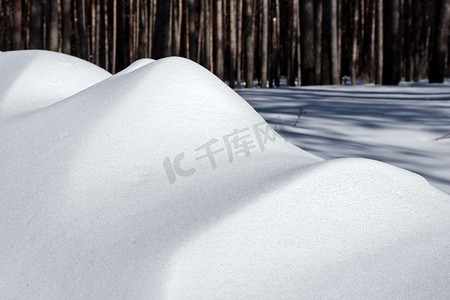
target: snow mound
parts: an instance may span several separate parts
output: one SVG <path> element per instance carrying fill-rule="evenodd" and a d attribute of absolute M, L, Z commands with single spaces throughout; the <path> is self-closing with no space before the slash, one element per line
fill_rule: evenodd
<path fill-rule="evenodd" d="M 134 62 L 129 66 L 123 70 L 114 75 L 117 75 L 115 76 L 127 74 L 135 70 L 140 68 L 145 65 L 146 65 L 155 61 L 155 60 L 147 58 L 142 58 L 144 59 L 140 59 Z"/>
<path fill-rule="evenodd" d="M 443 281 L 449 268 L 450 197 L 433 188 L 421 176 L 378 162 L 359 159 L 324 161 L 286 142 L 237 94 L 204 68 L 186 59 L 173 57 L 158 60 L 110 77 L 74 95 L 52 105 L 0 124 L 0 137 L 8 140 L 0 148 L 0 298 L 43 298 L 150 299 L 267 298 L 295 298 L 319 295 L 332 296 L 333 291 L 342 296 L 387 295 L 391 292 L 409 290 L 415 295 L 438 296 L 450 294 L 448 284 Z"/>
<path fill-rule="evenodd" d="M 448 277 L 450 249 L 450 204 L 448 195 L 430 187 L 422 177 L 402 169 L 367 159 L 337 159 L 313 165 L 293 177 L 289 182 L 270 191 L 239 211 L 225 218 L 181 247 L 170 261 L 164 295 L 169 299 L 244 299 L 355 298 L 448 298 L 450 291 Z"/>
<path fill-rule="evenodd" d="M 40 50 L 26 50 L 20 51 L 1 52 L 0 57 L 0 121 L 10 117 L 22 114 L 48 106 L 56 102 L 72 95 L 111 76 L 108 72 L 86 61 L 64 54 Z"/>

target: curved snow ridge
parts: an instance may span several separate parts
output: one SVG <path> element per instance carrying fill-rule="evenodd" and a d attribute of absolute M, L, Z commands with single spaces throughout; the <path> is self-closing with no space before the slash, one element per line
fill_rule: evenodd
<path fill-rule="evenodd" d="M 393 166 L 365 159 L 338 159 L 307 166 L 295 177 L 222 220 L 189 241 L 174 254 L 167 268 L 167 280 L 163 287 L 163 299 L 236 299 L 240 298 L 263 299 L 293 299 L 315 297 L 333 298 L 378 297 L 384 298 L 399 297 L 448 297 L 450 290 L 448 285 L 450 217 L 450 199 L 447 195 L 432 187 L 420 176 Z"/>
<path fill-rule="evenodd" d="M 1 52 L 0 57 L 0 121 L 40 109 L 77 93 L 111 76 L 111 74 L 95 65 L 83 60 L 69 55 L 42 50 L 23 50 L 19 51 Z"/>
<path fill-rule="evenodd" d="M 115 74 L 114 76 L 121 76 L 127 74 L 136 70 L 146 65 L 155 61 L 154 59 L 144 58 L 136 61 L 129 65 L 128 67 L 121 71 Z"/>
<path fill-rule="evenodd" d="M 213 158 L 217 166 L 229 165 L 234 156 L 230 157 L 231 140 L 236 137 L 240 139 L 241 146 L 236 152 L 243 151 L 246 145 L 249 149 L 244 153 L 238 153 L 237 157 L 258 155 L 273 152 L 301 154 L 297 160 L 303 160 L 305 164 L 321 161 L 321 159 L 306 152 L 285 141 L 272 130 L 250 105 L 209 71 L 194 62 L 179 57 L 170 57 L 147 64 L 135 70 L 120 76 L 113 76 L 91 87 L 44 110 L 36 112 L 34 117 L 38 119 L 44 116 L 49 120 L 60 119 L 62 123 L 57 128 L 71 127 L 62 131 L 82 132 L 83 138 L 79 145 L 84 159 L 78 161 L 88 160 L 96 164 L 105 163 L 104 168 L 97 168 L 97 172 L 101 172 L 103 177 L 120 175 L 119 169 L 131 171 L 135 166 L 153 164 L 152 171 L 161 184 L 169 182 L 162 162 L 168 157 L 172 162 L 179 153 L 185 153 L 184 163 L 190 164 L 197 169 L 212 169 L 210 157 L 199 160 L 197 158 L 205 154 L 208 146 L 213 151 L 221 151 Z M 73 115 L 83 117 L 83 122 L 65 124 L 65 119 Z M 178 181 L 191 181 L 192 177 L 184 180 L 183 176 L 177 176 Z"/>

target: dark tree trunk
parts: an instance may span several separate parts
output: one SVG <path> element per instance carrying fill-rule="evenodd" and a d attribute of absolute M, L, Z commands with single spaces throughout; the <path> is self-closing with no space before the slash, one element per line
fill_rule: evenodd
<path fill-rule="evenodd" d="M 12 17 L 13 15 L 12 40 L 12 49 L 17 50 L 22 49 L 22 0 L 14 0 L 13 3 L 13 10 Z"/>
<path fill-rule="evenodd" d="M 42 11 L 41 1 L 33 1 L 31 6 L 30 27 L 30 48 L 33 49 L 42 49 L 43 45 L 42 40 L 42 22 L 41 9 Z M 69 1 L 71 0 L 66 0 Z"/>
<path fill-rule="evenodd" d="M 388 85 L 397 85 L 401 78 L 401 36 L 400 32 L 401 28 L 400 23 L 400 0 L 384 0 L 384 30 L 383 34 L 384 38 L 383 45 L 383 54 L 384 58 L 383 67 L 383 84 Z"/>
<path fill-rule="evenodd" d="M 217 27 L 215 36 L 216 36 L 215 54 L 216 58 L 215 72 L 218 78 L 222 80 L 224 79 L 224 63 L 223 40 L 223 21 L 222 4 L 223 6 L 222 0 L 217 0 L 215 1 L 216 7 L 216 27 Z"/>
<path fill-rule="evenodd" d="M 298 9 L 299 9 L 298 4 L 298 0 L 291 0 L 290 3 L 292 4 L 290 13 L 290 24 L 289 49 L 288 72 L 288 86 L 295 86 L 295 80 L 297 68 L 296 61 L 296 52 L 297 40 L 296 42 L 297 34 L 297 26 L 299 14 Z"/>
<path fill-rule="evenodd" d="M 314 29 L 314 7 L 313 0 L 301 0 L 300 3 L 300 19 L 301 41 L 301 57 L 302 75 L 301 73 L 302 81 L 302 85 L 313 85 L 316 83 L 315 76 L 315 68 L 314 64 L 315 60 L 315 53 L 314 44 L 315 40 Z"/>
<path fill-rule="evenodd" d="M 382 84 L 383 72 L 383 17 L 383 0 L 376 0 L 376 7 L 377 5 L 376 12 L 376 69 L 375 84 Z"/>
<path fill-rule="evenodd" d="M 196 5 L 195 0 L 188 0 L 189 12 L 189 57 L 190 59 L 195 61 L 197 58 L 197 47 L 198 47 L 197 43 L 196 12 Z"/>
<path fill-rule="evenodd" d="M 261 86 L 262 88 L 266 88 L 267 84 L 268 60 L 268 49 L 269 45 L 268 40 L 268 20 L 268 11 L 269 9 L 268 4 L 268 0 L 263 0 L 263 8 L 262 27 L 263 25 L 262 32 L 262 39 L 261 60 L 262 60 L 261 65 Z"/>
<path fill-rule="evenodd" d="M 89 56 L 88 53 L 87 32 L 85 16 L 85 4 L 84 0 L 77 0 L 76 3 L 77 25 L 78 47 L 79 53 L 81 58 L 88 60 Z"/>
<path fill-rule="evenodd" d="M 449 13 L 450 0 L 437 0 L 435 8 L 435 14 L 436 18 L 435 25 L 435 36 L 432 51 L 432 56 L 430 64 L 429 77 L 429 81 L 432 83 L 442 83 L 445 75 L 446 57 L 448 50 L 448 35 Z"/>
<path fill-rule="evenodd" d="M 166 56 L 167 48 L 169 48 L 170 15 L 170 5 L 171 1 L 163 0 L 157 0 L 157 11 L 155 23 L 155 32 L 153 40 L 153 49 L 152 54 L 153 58 L 158 59 Z"/>
<path fill-rule="evenodd" d="M 314 14 L 315 20 L 314 18 L 315 30 L 314 46 L 315 52 L 315 77 L 316 83 L 321 83 L 321 67 L 322 45 L 322 13 L 323 7 L 322 0 L 314 0 Z"/>
<path fill-rule="evenodd" d="M 254 68 L 254 31 L 253 26 L 254 28 L 253 11 L 252 7 L 253 5 L 252 0 L 245 0 L 245 19 L 246 27 L 245 36 L 246 58 L 246 70 L 245 74 L 246 82 L 246 88 L 253 88 Z"/>
<path fill-rule="evenodd" d="M 229 7 L 230 29 L 230 39 L 229 37 L 230 42 L 229 63 L 228 70 L 230 87 L 233 88 L 235 87 L 235 81 L 236 59 L 237 52 L 236 39 L 236 9 L 235 0 L 230 0 L 229 3 Z"/>
<path fill-rule="evenodd" d="M 363 44 L 361 73 L 362 77 L 365 83 L 370 83 L 374 82 L 374 76 L 375 72 L 374 67 L 374 62 L 375 28 L 374 24 L 375 20 L 375 0 L 368 0 L 365 10 L 364 37 Z"/>
<path fill-rule="evenodd" d="M 237 88 L 240 89 L 241 87 L 242 64 L 242 16 L 243 4 L 243 0 L 237 0 L 237 46 L 236 44 L 237 50 L 236 72 Z"/>
<path fill-rule="evenodd" d="M 274 32 L 275 30 L 274 54 L 273 52 L 274 58 L 274 62 L 275 84 L 278 88 L 280 86 L 281 68 L 281 43 L 280 39 L 281 33 L 281 26 L 280 9 L 279 0 L 275 0 L 275 17 L 276 15 L 275 21 L 275 25 Z"/>
<path fill-rule="evenodd" d="M 420 48 L 419 50 L 420 42 L 420 0 L 412 0 L 412 12 L 413 16 L 412 17 L 413 29 L 412 29 L 414 34 L 413 37 L 413 67 L 414 65 L 413 72 L 413 80 L 415 81 L 419 81 L 420 77 L 419 73 L 420 57 Z"/>
<path fill-rule="evenodd" d="M 358 41 L 359 25 L 359 11 L 360 9 L 359 4 L 359 0 L 356 0 L 352 2 L 354 6 L 353 27 L 352 49 L 351 68 L 351 77 L 352 85 L 356 85 L 357 69 L 357 65 L 359 53 Z"/>
<path fill-rule="evenodd" d="M 50 0 L 49 3 L 50 9 L 49 22 L 48 39 L 47 46 L 48 44 L 48 49 L 52 51 L 58 51 L 58 32 L 59 34 L 58 25 L 58 1 L 56 0 Z"/>
<path fill-rule="evenodd" d="M 72 28 L 72 13 L 71 15 L 72 7 L 72 1 L 70 0 L 63 0 L 62 3 L 62 50 L 64 53 L 71 54 L 71 48 Z"/>
<path fill-rule="evenodd" d="M 340 72 L 339 69 L 338 44 L 339 46 L 338 39 L 338 31 L 337 24 L 338 26 L 337 15 L 338 12 L 337 7 L 337 0 L 330 0 L 331 4 L 331 29 L 330 27 L 331 34 L 331 49 L 330 47 L 331 53 L 331 82 L 333 85 L 337 85 L 340 83 L 339 76 Z"/>

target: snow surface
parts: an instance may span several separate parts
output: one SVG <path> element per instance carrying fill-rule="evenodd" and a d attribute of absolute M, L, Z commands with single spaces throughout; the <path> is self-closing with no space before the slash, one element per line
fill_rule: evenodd
<path fill-rule="evenodd" d="M 369 85 L 348 87 L 338 86 L 268 89 L 246 89 L 239 92 L 280 134 L 299 147 L 326 159 L 349 157 L 364 157 L 389 163 L 415 172 L 425 177 L 431 184 L 450 194 L 450 138 L 435 140 L 450 132 L 450 84 L 408 83 L 404 82 L 398 87 Z M 304 113 L 298 118 L 300 107 Z"/>
<path fill-rule="evenodd" d="M 96 66 L 78 58 L 63 54 L 39 50 L 23 50 L 25 51 L 3 52 L 0 55 L 0 68 L 1 72 L 0 77 L 0 122 L 5 119 L 45 107 L 85 89 L 111 76 L 108 72 Z"/>
<path fill-rule="evenodd" d="M 0 124 L 0 178 L 0 299 L 275 299 L 294 299 L 315 297 L 448 298 L 450 294 L 450 196 L 429 185 L 421 176 L 399 168 L 372 160 L 356 158 L 325 161 L 294 146 L 274 133 L 247 102 L 204 68 L 186 59 L 171 57 L 140 65 L 136 69 L 109 77 L 73 95 L 48 106 L 36 108 L 31 102 L 27 114 L 8 118 Z M 24 52 L 10 52 L 8 59 L 25 60 Z M 40 62 L 52 61 L 59 54 L 51 54 Z M 1 90 L 11 84 L 0 78 Z M 262 134 L 268 140 L 257 140 Z"/>

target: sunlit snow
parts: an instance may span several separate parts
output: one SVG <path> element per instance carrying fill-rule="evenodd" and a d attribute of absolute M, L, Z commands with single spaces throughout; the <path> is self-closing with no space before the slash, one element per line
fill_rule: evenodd
<path fill-rule="evenodd" d="M 0 232 L 0 299 L 284 299 L 319 298 L 449 298 L 450 292 L 450 196 L 434 187 L 418 174 L 381 162 L 360 158 L 324 160 L 297 147 L 276 133 L 244 99 L 204 68 L 189 60 L 175 57 L 137 62 L 124 71 L 113 76 L 89 63 L 61 54 L 39 51 L 0 52 Z M 14 76 L 2 70 L 13 68 L 19 66 Z M 365 153 L 355 153 L 354 157 L 364 157 Z M 316 111 L 306 108 L 311 116 Z M 311 148 L 305 140 L 304 149 Z"/>

